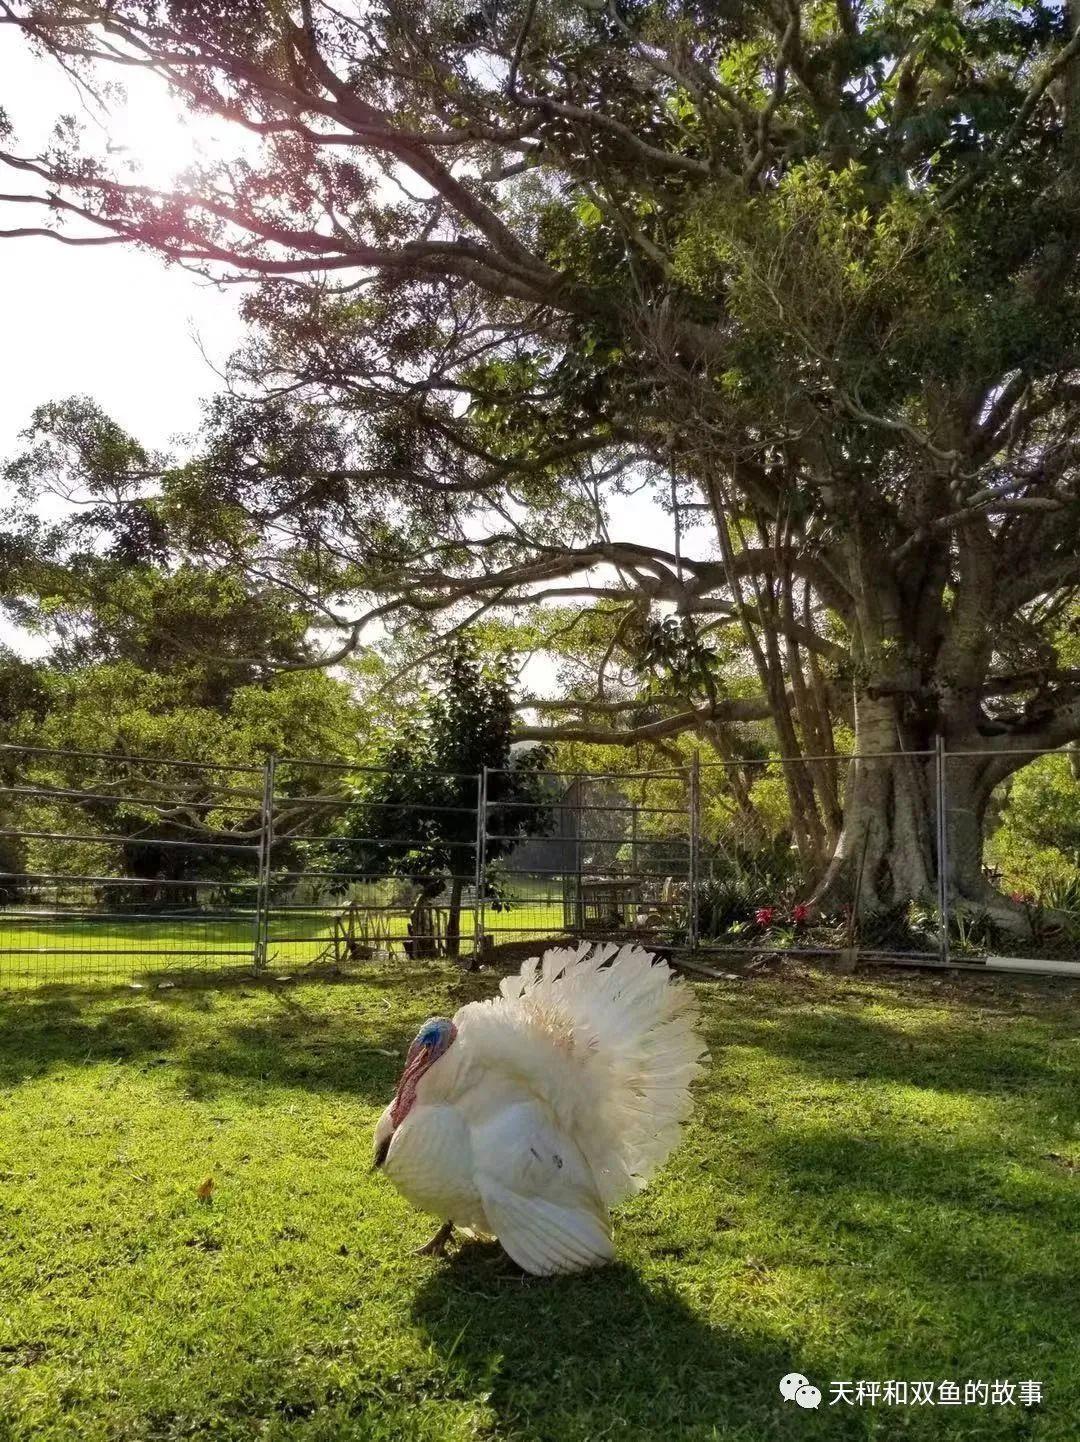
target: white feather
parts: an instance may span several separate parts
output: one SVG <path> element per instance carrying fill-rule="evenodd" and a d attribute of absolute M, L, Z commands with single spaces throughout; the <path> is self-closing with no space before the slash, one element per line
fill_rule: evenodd
<path fill-rule="evenodd" d="M 415 1104 L 393 1135 L 384 1165 L 389 1178 L 414 1205 L 471 1229 L 495 1235 L 524 1269 L 539 1274 L 578 1270 L 612 1258 L 609 1207 L 643 1186 L 670 1154 L 692 1105 L 688 1086 L 700 1068 L 702 1049 L 696 1034 L 693 996 L 665 965 L 638 946 L 585 945 L 553 950 L 524 964 L 519 975 L 503 980 L 498 998 L 464 1006 L 454 1018 L 458 1038 L 419 1081 Z"/>

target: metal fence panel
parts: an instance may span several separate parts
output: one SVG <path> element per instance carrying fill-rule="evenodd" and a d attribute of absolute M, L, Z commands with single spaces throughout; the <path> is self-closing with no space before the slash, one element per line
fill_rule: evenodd
<path fill-rule="evenodd" d="M 845 953 L 975 965 L 994 957 L 1074 959 L 1080 952 L 1080 755 L 1070 748 L 1049 753 L 947 752 L 940 743 L 930 752 L 783 759 L 761 756 L 651 771 L 537 773 L 523 792 L 514 768 L 465 774 L 404 772 L 303 758 L 269 758 L 262 766 L 0 746 L 0 985 L 127 980 L 143 986 L 245 971 L 342 970 L 381 955 L 508 960 L 559 939 L 638 939 L 661 950 L 717 956 Z"/>
<path fill-rule="evenodd" d="M 56 750 L 4 745 L 0 755 L 0 986 L 27 985 L 46 981 L 76 983 L 125 978 L 145 985 L 197 971 L 204 974 L 250 965 L 258 913 L 256 876 L 263 801 L 257 767 L 200 763 L 172 758 Z"/>
<path fill-rule="evenodd" d="M 694 845 L 690 774 L 683 770 L 600 775 L 543 772 L 546 805 L 524 831 L 511 824 L 516 803 L 498 799 L 501 772 L 488 771 L 484 807 L 484 937 L 489 954 L 547 938 L 620 938 L 685 945 L 689 934 L 691 862 Z"/>

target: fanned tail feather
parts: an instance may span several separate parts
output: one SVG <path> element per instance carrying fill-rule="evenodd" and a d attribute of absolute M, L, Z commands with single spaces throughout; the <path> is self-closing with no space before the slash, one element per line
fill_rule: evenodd
<path fill-rule="evenodd" d="M 502 1001 L 494 1004 L 520 1033 L 540 1033 L 578 1066 L 562 1067 L 570 1075 L 554 1076 L 546 1089 L 554 1111 L 569 1129 L 588 1160 L 603 1200 L 609 1205 L 640 1189 L 665 1160 L 678 1140 L 691 1107 L 690 1084 L 699 1071 L 703 1049 L 695 1030 L 696 1008 L 692 992 L 665 964 L 638 945 L 586 945 L 555 949 L 525 963 L 519 975 L 504 979 L 500 987 Z"/>

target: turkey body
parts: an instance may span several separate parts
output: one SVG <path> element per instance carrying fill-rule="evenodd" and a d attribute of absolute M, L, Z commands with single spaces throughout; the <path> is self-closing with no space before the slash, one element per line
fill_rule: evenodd
<path fill-rule="evenodd" d="M 457 1038 L 418 1080 L 413 1106 L 395 1128 L 389 1107 L 376 1128 L 376 1146 L 388 1178 L 415 1207 L 481 1235 L 494 1236 L 521 1268 L 538 1275 L 575 1271 L 609 1261 L 614 1257 L 609 1208 L 645 1185 L 677 1140 L 691 1105 L 689 1085 L 699 1067 L 701 1048 L 695 1033 L 692 994 L 665 966 L 639 947 L 582 947 L 549 952 L 502 982 L 498 998 L 465 1006 L 453 1018 Z"/>

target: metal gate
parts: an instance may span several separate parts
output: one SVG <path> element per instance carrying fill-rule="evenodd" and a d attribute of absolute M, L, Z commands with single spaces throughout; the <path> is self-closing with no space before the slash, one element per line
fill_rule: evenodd
<path fill-rule="evenodd" d="M 345 968 L 377 956 L 507 959 L 562 938 L 631 939 L 684 952 L 826 954 L 847 951 L 976 965 L 988 956 L 1074 960 L 1080 955 L 1080 765 L 1073 750 L 1040 753 L 996 789 L 984 853 L 958 858 L 1025 922 L 1019 934 L 989 907 L 984 912 L 954 895 L 951 849 L 967 844 L 973 773 L 986 758 L 937 750 L 904 757 L 920 771 L 937 831 L 926 838 L 930 886 L 906 907 L 855 919 L 855 906 L 811 909 L 804 903 L 818 884 L 788 833 L 793 767 L 806 769 L 801 781 L 835 779 L 838 813 L 852 780 L 895 771 L 895 756 L 835 756 L 791 762 L 769 757 L 628 773 L 536 772 L 528 800 L 513 786 L 514 767 L 466 774 L 397 772 L 345 762 L 269 757 L 261 764 L 0 745 L 0 986 L 126 980 L 136 985 L 167 985 L 191 976 Z M 1029 842 L 1001 822 L 1021 802 L 1040 833 Z"/>
<path fill-rule="evenodd" d="M 478 950 L 489 953 L 500 947 L 550 937 L 631 939 L 692 946 L 696 919 L 693 906 L 697 861 L 697 768 L 610 774 L 542 772 L 548 799 L 541 824 L 523 835 L 507 822 L 516 803 L 499 799 L 500 784 L 509 773 L 487 768 L 482 777 L 481 833 L 475 898 Z"/>

